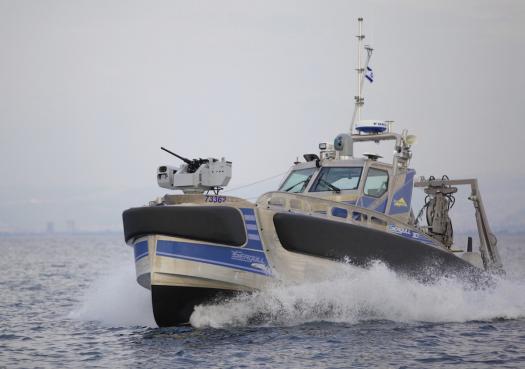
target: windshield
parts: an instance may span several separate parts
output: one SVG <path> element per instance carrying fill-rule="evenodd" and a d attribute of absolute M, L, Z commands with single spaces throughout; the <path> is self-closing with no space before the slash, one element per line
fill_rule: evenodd
<path fill-rule="evenodd" d="M 279 190 L 281 191 L 292 192 L 296 193 L 303 192 L 316 169 L 317 168 L 308 168 L 292 171 L 284 183 Z"/>
<path fill-rule="evenodd" d="M 324 167 L 315 183 L 310 191 L 313 192 L 331 191 L 348 190 L 355 190 L 358 188 L 362 171 L 362 167 Z"/>

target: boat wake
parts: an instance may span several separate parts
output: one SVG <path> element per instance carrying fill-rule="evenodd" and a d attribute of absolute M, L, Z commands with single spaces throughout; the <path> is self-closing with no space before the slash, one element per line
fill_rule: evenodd
<path fill-rule="evenodd" d="M 497 279 L 492 286 L 481 289 L 475 289 L 457 280 L 442 279 L 432 284 L 425 284 L 402 277 L 379 262 L 368 269 L 350 268 L 336 278 L 320 282 L 312 282 L 291 286 L 274 286 L 267 290 L 249 294 L 243 294 L 219 303 L 197 306 L 189 322 L 195 327 L 212 327 L 217 328 L 253 325 L 294 325 L 317 321 L 356 323 L 369 320 L 388 320 L 402 322 L 447 322 L 488 321 L 496 319 L 513 319 L 525 317 L 525 296 L 522 292 L 525 286 L 525 281 L 519 280 Z"/>
<path fill-rule="evenodd" d="M 497 279 L 494 284 L 484 289 L 475 289 L 455 279 L 442 279 L 433 284 L 424 284 L 404 277 L 389 269 L 383 263 L 377 263 L 368 269 L 350 267 L 338 269 L 336 277 L 320 282 L 307 282 L 294 286 L 275 285 L 266 290 L 250 294 L 242 294 L 218 303 L 197 306 L 189 322 L 196 328 L 211 327 L 216 328 L 250 326 L 289 326 L 318 321 L 356 323 L 371 320 L 386 320 L 402 322 L 447 322 L 490 321 L 496 319 L 515 319 L 525 317 L 525 278 Z M 78 305 L 69 315 L 71 319 L 98 322 L 105 326 L 117 327 L 136 326 L 156 327 L 152 312 L 150 292 L 136 284 L 133 271 L 124 263 L 108 275 L 102 276 L 88 289 Z"/>
<path fill-rule="evenodd" d="M 130 269 L 127 262 L 115 268 L 112 273 L 102 276 L 92 284 L 85 294 L 76 308 L 69 314 L 69 318 L 77 320 L 98 322 L 105 326 L 114 327 L 139 326 L 156 327 L 151 307 L 151 302 L 150 291 L 143 288 L 136 283 L 134 270 Z"/>

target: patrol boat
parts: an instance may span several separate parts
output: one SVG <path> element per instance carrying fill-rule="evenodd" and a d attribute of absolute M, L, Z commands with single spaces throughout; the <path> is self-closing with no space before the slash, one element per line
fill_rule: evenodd
<path fill-rule="evenodd" d="M 361 120 L 361 109 L 364 103 L 362 93 L 364 80 L 373 78 L 369 64 L 373 49 L 367 45 L 363 46 L 362 21 L 360 17 L 358 39 L 359 46 L 357 94 L 350 132 L 337 135 L 333 143 L 320 143 L 318 154 L 304 154 L 304 162 L 295 162 L 277 191 L 266 193 L 253 202 L 238 197 L 221 195 L 221 190 L 228 185 L 232 175 L 232 163 L 222 158 L 188 159 L 164 149 L 184 162 L 178 167 L 165 165 L 158 167 L 157 180 L 160 187 L 172 190 L 182 190 L 183 194 L 166 194 L 145 206 L 128 209 L 123 214 L 125 240 L 134 250 L 137 282 L 151 291 L 154 318 L 160 327 L 187 324 L 196 305 L 243 291 L 254 291 L 266 288 L 273 282 L 300 283 L 306 280 L 326 277 L 341 263 L 365 268 L 375 261 L 382 262 L 392 269 L 423 281 L 430 281 L 443 275 L 471 279 L 485 273 L 501 272 L 503 268 L 498 252 L 496 239 L 490 229 L 476 179 L 415 178 L 416 171 L 410 167 L 415 136 L 392 132 L 390 122 Z M 466 250 L 459 249 L 454 244 L 452 223 L 449 214 L 459 185 L 470 186 L 478 233 L 478 250 L 473 251 L 472 238 L 468 238 Z M 395 151 L 391 161 L 381 161 L 380 155 L 366 154 L 362 157 L 354 157 L 354 145 L 368 142 L 383 143 L 394 142 Z M 416 216 L 411 208 L 413 188 L 422 188 L 426 195 L 425 204 Z M 361 52 L 366 55 L 362 63 Z"/>

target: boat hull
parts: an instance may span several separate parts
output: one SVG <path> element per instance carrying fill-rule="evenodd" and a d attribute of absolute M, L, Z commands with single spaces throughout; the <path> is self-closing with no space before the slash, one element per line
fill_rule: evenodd
<path fill-rule="evenodd" d="M 195 306 L 246 291 L 262 289 L 271 277 L 270 267 L 262 245 L 254 209 L 245 207 L 212 206 L 173 206 L 134 208 L 123 213 L 126 241 L 134 247 L 137 278 L 139 284 L 151 290 L 154 317 L 159 326 L 187 324 Z"/>
<path fill-rule="evenodd" d="M 124 224 L 126 239 L 134 247 L 138 283 L 151 290 L 154 316 L 159 327 L 188 323 L 195 306 L 239 293 L 261 290 L 277 281 L 292 284 L 331 279 L 340 275 L 341 270 L 350 266 L 366 267 L 375 261 L 383 262 L 392 269 L 425 282 L 444 276 L 454 276 L 473 280 L 479 277 L 481 271 L 436 244 L 435 240 L 409 229 L 400 231 L 398 223 L 387 224 L 380 230 L 377 225 L 365 226 L 351 218 L 357 209 L 348 207 L 347 218 L 341 219 L 341 211 L 334 212 L 334 207 L 343 205 L 322 200 L 310 200 L 328 206 L 323 214 L 300 211 L 283 211 L 281 207 L 266 206 L 238 207 L 225 205 L 191 206 L 162 206 L 131 209 L 124 213 Z M 394 220 L 385 218 L 384 224 Z"/>
<path fill-rule="evenodd" d="M 410 239 L 395 234 L 368 228 L 358 225 L 334 221 L 300 214 L 286 213 L 275 213 L 274 218 L 274 223 L 279 240 L 282 246 L 289 251 L 338 261 L 342 261 L 365 268 L 375 261 L 380 261 L 396 272 L 405 274 L 422 282 L 429 282 L 441 277 L 450 277 L 471 279 L 479 276 L 479 269 L 451 253 L 447 251 L 423 242 Z"/>
<path fill-rule="evenodd" d="M 183 325 L 188 323 L 195 307 L 204 303 L 223 299 L 233 295 L 236 291 L 225 289 L 194 287 L 152 285 L 151 290 L 152 304 L 154 317 L 156 322 L 159 327 L 165 327 Z"/>

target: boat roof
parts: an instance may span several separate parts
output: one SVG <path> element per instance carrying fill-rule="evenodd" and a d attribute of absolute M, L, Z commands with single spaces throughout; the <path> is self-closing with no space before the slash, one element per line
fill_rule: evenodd
<path fill-rule="evenodd" d="M 349 167 L 364 166 L 368 163 L 375 163 L 379 166 L 382 166 L 386 168 L 391 168 L 393 164 L 381 162 L 367 158 L 350 158 L 348 159 L 325 159 L 319 161 L 319 167 Z M 293 170 L 297 170 L 315 167 L 317 166 L 315 159 L 314 161 L 296 163 L 293 167 Z"/>

